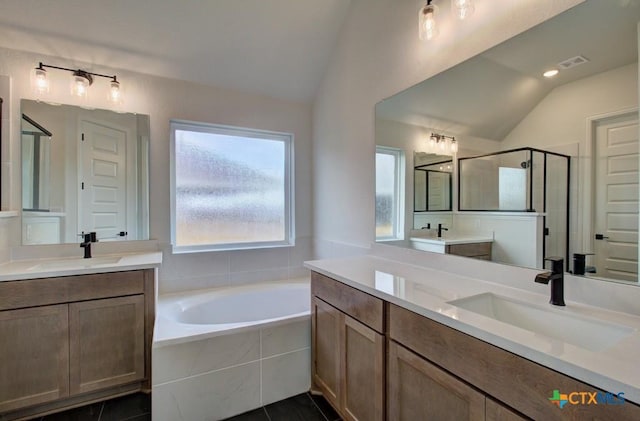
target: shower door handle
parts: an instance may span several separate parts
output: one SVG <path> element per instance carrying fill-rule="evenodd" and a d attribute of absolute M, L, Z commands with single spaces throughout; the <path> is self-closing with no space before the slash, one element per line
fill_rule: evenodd
<path fill-rule="evenodd" d="M 595 234 L 595 238 L 596 240 L 600 240 L 609 239 L 609 237 L 607 236 L 602 235 L 604 234 Z"/>

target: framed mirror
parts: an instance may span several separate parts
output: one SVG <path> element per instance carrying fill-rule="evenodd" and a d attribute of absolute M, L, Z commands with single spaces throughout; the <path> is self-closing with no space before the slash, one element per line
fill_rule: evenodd
<path fill-rule="evenodd" d="M 493 155 L 513 150 L 530 149 L 559 160 L 570 156 L 570 165 L 552 163 L 535 157 L 533 165 L 524 159 L 496 164 L 495 177 L 480 179 L 479 160 L 463 160 L 467 174 L 475 174 L 467 185 L 463 204 L 457 190 L 453 188 L 449 230 L 443 238 L 491 237 L 491 261 L 535 268 L 543 268 L 542 256 L 557 252 L 545 249 L 551 228 L 568 240 L 566 270 L 580 272 L 580 259 L 584 262 L 584 276 L 638 284 L 638 37 L 637 24 L 640 19 L 640 2 L 587 1 L 487 51 L 376 104 L 376 145 L 395 146 L 406 142 L 412 149 L 404 148 L 406 155 L 422 150 L 431 132 L 444 133 L 459 140 L 459 151 L 454 155 L 453 186 L 459 183 L 459 159 Z M 395 245 L 411 247 L 411 237 L 429 237 L 434 233 L 419 229 L 427 225 L 418 216 L 427 212 L 407 212 L 402 236 L 396 238 Z M 412 183 L 404 209 L 414 209 L 417 182 Z M 550 199 L 559 203 L 558 209 L 568 206 L 568 220 L 544 203 Z M 531 181 L 532 177 L 547 180 L 548 192 L 542 195 Z M 511 194 L 500 198 L 500 184 Z M 549 70 L 558 70 L 552 78 L 543 75 Z M 491 198 L 490 206 L 481 205 Z"/>
<path fill-rule="evenodd" d="M 83 108 L 69 105 L 57 105 L 22 99 L 21 104 L 22 222 L 22 245 L 69 243 L 79 242 L 81 232 L 96 232 L 99 241 L 144 240 L 149 238 L 148 226 L 149 202 L 149 117 L 145 115 Z"/>

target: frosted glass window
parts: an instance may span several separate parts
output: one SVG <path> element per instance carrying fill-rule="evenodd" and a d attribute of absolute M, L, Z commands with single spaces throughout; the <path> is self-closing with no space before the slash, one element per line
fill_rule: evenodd
<path fill-rule="evenodd" d="M 172 156 L 173 231 L 172 235 L 174 252 L 184 252 L 229 249 L 241 249 L 293 245 L 292 183 L 290 171 L 292 135 L 208 124 L 171 121 L 173 151 Z"/>
<path fill-rule="evenodd" d="M 375 206 L 376 226 L 376 240 L 391 240 L 402 239 L 403 235 L 402 231 L 403 201 L 403 154 L 402 150 L 378 146 L 376 149 L 376 202 Z"/>

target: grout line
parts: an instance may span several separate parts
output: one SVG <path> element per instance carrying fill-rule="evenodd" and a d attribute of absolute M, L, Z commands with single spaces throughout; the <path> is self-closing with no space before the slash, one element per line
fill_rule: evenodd
<path fill-rule="evenodd" d="M 308 391 L 306 394 L 307 396 L 310 400 L 312 404 L 324 418 L 327 421 L 332 421 L 328 419 L 328 418 L 312 398 L 309 393 Z"/>
<path fill-rule="evenodd" d="M 271 421 L 270 415 L 269 414 L 265 406 L 262 407 L 262 408 L 264 411 L 266 415 L 268 420 Z"/>

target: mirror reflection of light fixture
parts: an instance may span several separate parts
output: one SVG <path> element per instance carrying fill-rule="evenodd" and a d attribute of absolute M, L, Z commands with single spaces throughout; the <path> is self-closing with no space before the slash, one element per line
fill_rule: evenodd
<path fill-rule="evenodd" d="M 429 152 L 443 154 L 454 154 L 458 152 L 458 143 L 454 137 L 444 135 L 432 132 L 429 138 L 428 142 L 428 146 Z"/>
<path fill-rule="evenodd" d="M 50 89 L 50 83 L 48 77 L 46 68 L 61 70 L 71 72 L 70 91 L 72 95 L 81 98 L 86 98 L 88 95 L 89 87 L 93 84 L 94 76 L 111 79 L 107 96 L 108 101 L 115 105 L 122 104 L 122 93 L 120 88 L 120 84 L 116 76 L 107 75 L 85 71 L 80 69 L 73 69 L 43 64 L 41 61 L 38 66 L 32 72 L 31 82 L 34 92 L 39 95 L 48 93 Z"/>
<path fill-rule="evenodd" d="M 427 2 L 424 6 L 420 8 L 419 13 L 419 37 L 421 41 L 430 40 L 438 36 L 439 31 L 437 26 L 436 17 L 438 13 L 438 7 L 432 4 L 432 0 L 427 0 Z"/>
<path fill-rule="evenodd" d="M 451 8 L 453 12 L 459 20 L 464 20 L 473 14 L 475 7 L 472 0 L 451 0 Z"/>

